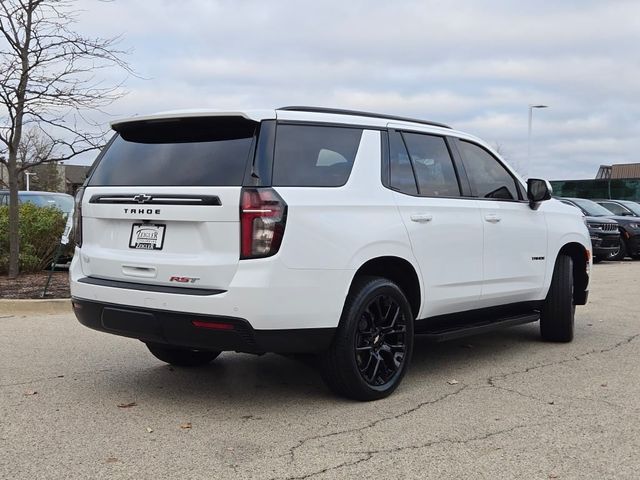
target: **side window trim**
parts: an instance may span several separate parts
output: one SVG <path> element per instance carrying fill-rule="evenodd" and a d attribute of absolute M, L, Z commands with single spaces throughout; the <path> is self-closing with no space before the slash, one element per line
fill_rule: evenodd
<path fill-rule="evenodd" d="M 389 188 L 390 184 L 390 171 L 391 167 L 390 160 L 390 154 L 391 156 L 390 148 L 389 135 L 388 130 L 380 131 L 381 147 L 381 182 L 383 186 Z"/>
<path fill-rule="evenodd" d="M 416 170 L 413 158 L 409 149 L 403 131 L 397 131 L 404 146 L 406 152 L 408 156 L 417 192 L 417 196 L 426 197 L 426 195 L 422 194 L 420 185 L 417 174 L 416 175 Z"/>
<path fill-rule="evenodd" d="M 447 136 L 445 139 L 452 156 L 455 168 L 458 175 L 461 189 L 461 193 L 463 197 L 474 197 L 469 179 L 460 153 L 458 148 L 457 141 L 458 141 L 457 137 Z"/>
<path fill-rule="evenodd" d="M 400 131 L 392 128 L 389 128 L 384 131 L 384 136 L 386 139 L 387 147 L 385 151 L 387 158 L 383 158 L 383 162 L 386 161 L 386 178 L 383 179 L 383 186 L 393 191 L 406 195 L 416 197 L 420 196 L 417 181 L 411 160 L 411 158 L 407 150 L 406 145 Z M 390 137 L 395 134 L 399 139 L 403 147 L 412 168 L 413 180 L 416 191 L 415 194 L 402 190 L 392 185 L 391 164 L 391 160 L 392 154 L 391 150 L 393 142 Z"/>
<path fill-rule="evenodd" d="M 472 195 L 474 199 L 488 201 L 516 202 L 521 203 L 529 203 L 526 199 L 526 191 L 523 192 L 523 188 L 519 181 L 501 160 L 483 146 L 471 140 L 464 139 L 464 140 L 457 137 L 452 137 L 453 142 L 456 146 L 457 151 L 460 156 L 461 162 L 463 164 L 462 156 L 458 146 L 461 141 L 464 141 L 481 149 L 489 155 L 505 169 L 505 171 L 512 179 L 517 192 L 520 198 L 516 199 L 486 198 L 477 196 L 477 192 L 473 191 L 473 187 L 471 186 L 471 182 L 469 182 Z"/>

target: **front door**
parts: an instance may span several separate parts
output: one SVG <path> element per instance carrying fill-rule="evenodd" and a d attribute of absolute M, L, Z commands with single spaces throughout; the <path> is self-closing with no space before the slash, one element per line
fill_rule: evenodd
<path fill-rule="evenodd" d="M 461 139 L 457 144 L 474 195 L 480 204 L 481 215 L 484 233 L 484 269 L 481 302 L 481 307 L 485 307 L 536 300 L 540 299 L 546 271 L 547 259 L 547 229 L 543 211 L 532 210 L 524 198 L 523 188 L 510 172 L 490 152 L 479 145 Z"/>

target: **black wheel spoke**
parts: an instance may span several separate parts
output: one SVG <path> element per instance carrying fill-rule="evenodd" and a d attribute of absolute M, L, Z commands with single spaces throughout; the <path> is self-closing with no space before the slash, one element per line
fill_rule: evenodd
<path fill-rule="evenodd" d="M 380 356 L 376 356 L 376 363 L 372 373 L 369 379 L 370 382 L 377 383 L 375 382 L 376 378 L 376 375 L 378 372 L 382 359 Z"/>
<path fill-rule="evenodd" d="M 388 295 L 378 295 L 365 307 L 356 334 L 355 352 L 358 368 L 363 379 L 372 386 L 381 386 L 391 381 L 403 366 L 406 350 L 406 319 L 398 302 L 392 297 Z"/>
<path fill-rule="evenodd" d="M 372 345 L 370 345 L 366 346 L 356 347 L 356 350 L 357 352 L 370 351 L 374 348 L 373 347 Z"/>

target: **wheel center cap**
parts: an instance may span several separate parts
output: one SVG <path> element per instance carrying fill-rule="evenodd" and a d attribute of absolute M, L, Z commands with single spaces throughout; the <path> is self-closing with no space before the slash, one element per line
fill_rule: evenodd
<path fill-rule="evenodd" d="M 377 335 L 376 335 L 373 341 L 376 345 L 379 343 L 380 339 L 381 338 L 379 334 Z"/>

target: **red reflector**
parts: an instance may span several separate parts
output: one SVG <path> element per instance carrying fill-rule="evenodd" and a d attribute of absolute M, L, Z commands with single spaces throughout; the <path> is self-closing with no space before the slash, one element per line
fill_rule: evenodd
<path fill-rule="evenodd" d="M 233 330 L 235 325 L 226 323 L 214 322 L 200 321 L 194 320 L 191 322 L 193 326 L 200 328 L 212 329 L 217 330 Z"/>

